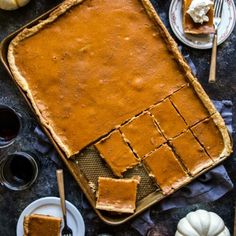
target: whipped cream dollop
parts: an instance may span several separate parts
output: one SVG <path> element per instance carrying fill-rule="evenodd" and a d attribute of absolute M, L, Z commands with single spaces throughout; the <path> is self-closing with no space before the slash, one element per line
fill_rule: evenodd
<path fill-rule="evenodd" d="M 190 5 L 188 10 L 187 11 L 187 12 L 191 17 L 195 23 L 199 23 L 202 24 L 209 21 L 207 14 L 210 9 L 212 5 L 213 7 L 213 2 L 210 0 L 193 0 Z"/>

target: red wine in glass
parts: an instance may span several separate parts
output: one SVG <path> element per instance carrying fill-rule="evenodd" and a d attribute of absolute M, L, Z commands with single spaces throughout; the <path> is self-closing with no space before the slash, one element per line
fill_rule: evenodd
<path fill-rule="evenodd" d="M 21 124 L 19 115 L 11 108 L 7 106 L 3 105 L 0 105 L 0 147 L 5 146 L 13 142 L 13 141 L 17 136 L 20 130 Z"/>

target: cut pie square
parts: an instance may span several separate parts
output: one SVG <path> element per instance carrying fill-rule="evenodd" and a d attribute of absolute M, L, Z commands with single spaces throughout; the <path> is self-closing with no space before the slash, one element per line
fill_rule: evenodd
<path fill-rule="evenodd" d="M 181 164 L 177 159 L 175 155 L 171 149 L 168 145 L 164 144 L 159 148 L 144 159 L 144 164 L 146 168 L 150 171 L 150 176 L 153 177 L 162 190 L 164 194 L 168 194 L 172 192 L 174 189 L 178 188 L 182 185 L 188 180 L 188 176 L 184 170 Z"/>
<path fill-rule="evenodd" d="M 211 157 L 213 160 L 217 160 L 224 155 L 224 150 L 225 146 L 223 138 L 221 133 L 218 128 L 214 122 L 212 117 L 209 118 L 199 123 L 191 128 L 193 132 L 196 136 L 197 138 L 204 147 L 207 152 Z"/>
<path fill-rule="evenodd" d="M 192 0 L 183 0 L 183 25 L 184 31 L 185 33 L 196 34 L 209 34 L 214 32 L 213 20 L 214 14 L 214 9 L 213 5 L 211 6 L 209 12 L 208 10 L 207 16 L 209 19 L 209 21 L 208 22 L 200 23 L 195 23 L 192 18 L 187 12 L 192 2 Z"/>
<path fill-rule="evenodd" d="M 62 222 L 61 218 L 57 217 L 50 216 L 46 215 L 36 214 L 31 214 L 33 215 L 25 216 L 24 221 L 24 236 L 58 236 L 62 235 L 60 233 L 61 222 Z"/>
<path fill-rule="evenodd" d="M 176 136 L 182 132 L 187 128 L 186 124 L 183 119 L 178 113 L 175 108 L 172 104 L 169 99 L 167 99 L 157 105 L 149 111 L 154 115 L 154 116 L 161 129 L 164 134 L 168 139 L 172 138 Z"/>
<path fill-rule="evenodd" d="M 209 156 L 207 154 L 203 148 L 198 142 L 192 134 L 191 131 L 187 130 L 187 131 L 173 139 L 171 142 L 178 156 L 180 157 L 184 164 L 192 175 L 196 174 L 205 168 L 210 167 L 213 163 L 213 162 Z"/>
<path fill-rule="evenodd" d="M 133 149 L 137 154 L 140 158 L 152 151 L 166 141 L 165 139 L 160 132 L 153 119 L 148 113 L 145 113 L 133 119 L 129 123 L 121 127 L 120 129 L 124 136 L 128 141 Z"/>
<path fill-rule="evenodd" d="M 97 195 L 96 208 L 102 210 L 118 212 L 123 213 L 132 213 L 134 212 L 136 208 L 136 204 L 137 186 L 139 182 L 138 178 L 126 179 L 115 179 L 103 177 L 99 177 L 98 184 L 98 190 Z"/>
<path fill-rule="evenodd" d="M 178 91 L 179 92 L 174 93 L 170 98 L 173 103 L 188 125 L 190 126 L 198 122 L 199 121 L 204 119 L 209 116 L 209 113 L 202 103 L 201 101 L 194 91 L 190 86 L 186 86 Z"/>
<path fill-rule="evenodd" d="M 101 156 L 106 162 L 116 176 L 122 177 L 122 173 L 138 164 L 139 162 L 130 148 L 124 140 L 121 134 L 118 130 L 112 132 L 109 136 L 102 139 L 102 140 L 95 144 L 95 145 Z"/>

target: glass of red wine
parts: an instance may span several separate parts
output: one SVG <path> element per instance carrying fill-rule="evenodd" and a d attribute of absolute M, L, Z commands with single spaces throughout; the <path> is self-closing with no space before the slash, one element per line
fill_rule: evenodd
<path fill-rule="evenodd" d="M 8 155 L 0 161 L 0 183 L 4 186 L 11 190 L 19 191 L 20 190 L 24 190 L 30 187 L 35 181 L 38 175 L 38 168 L 37 159 L 33 154 L 26 152 L 17 152 Z"/>
<path fill-rule="evenodd" d="M 20 131 L 21 127 L 21 121 L 20 116 L 18 113 L 8 106 L 0 104 L 0 148 L 6 147 L 13 143 L 18 135 Z"/>

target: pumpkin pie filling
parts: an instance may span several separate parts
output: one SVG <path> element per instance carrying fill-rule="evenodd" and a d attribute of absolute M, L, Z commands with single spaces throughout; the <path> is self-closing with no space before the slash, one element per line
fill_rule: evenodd
<path fill-rule="evenodd" d="M 12 53 L 9 57 L 11 68 L 16 77 L 17 81 L 30 98 L 43 123 L 50 131 L 56 141 L 69 157 L 82 149 L 124 122 L 176 91 L 185 84 L 185 73 L 169 49 L 159 29 L 148 16 L 141 2 L 137 0 L 129 1 L 120 0 L 116 1 L 103 0 L 85 1 L 73 7 L 61 16 L 39 29 L 37 26 L 22 33 L 14 44 Z"/>
<path fill-rule="evenodd" d="M 149 175 L 154 178 L 156 182 L 160 187 L 165 195 L 170 193 L 175 189 L 179 187 L 185 183 L 188 179 L 188 175 L 185 172 L 181 164 L 177 159 L 175 155 L 172 151 L 170 147 L 169 148 L 167 144 L 163 145 L 148 156 L 144 159 L 144 164 L 149 171 L 150 171 Z"/>
<path fill-rule="evenodd" d="M 97 195 L 96 208 L 102 210 L 119 212 L 124 213 L 133 213 L 136 207 L 136 203 L 137 187 L 139 183 L 139 182 L 138 178 L 128 179 L 115 179 L 103 177 L 99 177 L 98 184 L 98 190 Z"/>
<path fill-rule="evenodd" d="M 123 139 L 120 132 L 116 130 L 116 131 L 112 132 L 108 137 L 106 137 L 95 144 L 95 146 L 99 152 L 101 156 L 106 162 L 116 176 L 122 177 L 123 172 L 124 172 L 128 169 L 133 167 L 139 163 L 139 162 L 128 145 Z"/>
<path fill-rule="evenodd" d="M 60 236 L 60 230 L 61 222 L 62 222 L 61 218 L 44 215 L 36 214 L 31 214 L 33 215 L 25 216 L 24 221 L 24 236 Z"/>
<path fill-rule="evenodd" d="M 213 164 L 213 162 L 209 156 L 207 154 L 203 148 L 198 142 L 192 134 L 190 130 L 187 130 L 187 131 L 173 139 L 171 143 L 173 146 L 175 151 L 191 174 L 194 175 Z"/>
<path fill-rule="evenodd" d="M 130 144 L 130 145 L 134 151 L 141 158 L 142 158 L 147 154 L 162 144 L 166 141 L 165 139 L 160 132 L 153 119 L 148 112 L 143 114 L 133 119 L 127 124 L 121 127 L 120 129 L 125 138 Z"/>
<path fill-rule="evenodd" d="M 175 108 L 172 104 L 169 99 L 167 99 L 162 102 L 158 104 L 149 111 L 154 115 L 154 116 L 160 128 L 164 134 L 168 139 L 170 139 L 178 135 L 186 129 L 187 127 L 183 119 L 178 113 Z"/>

